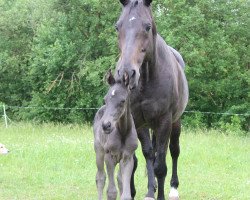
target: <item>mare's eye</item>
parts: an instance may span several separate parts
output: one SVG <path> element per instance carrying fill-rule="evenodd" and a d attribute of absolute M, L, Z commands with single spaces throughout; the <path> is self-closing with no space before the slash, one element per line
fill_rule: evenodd
<path fill-rule="evenodd" d="M 121 102 L 119 103 L 124 104 L 125 102 L 125 100 L 121 100 Z"/>
<path fill-rule="evenodd" d="M 149 32 L 151 28 L 151 24 L 147 24 L 145 28 L 146 31 Z"/>

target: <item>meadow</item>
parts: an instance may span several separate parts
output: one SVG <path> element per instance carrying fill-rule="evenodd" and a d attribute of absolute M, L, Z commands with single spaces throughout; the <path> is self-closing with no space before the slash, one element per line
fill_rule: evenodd
<path fill-rule="evenodd" d="M 20 200 L 43 199 L 54 200 L 67 199 L 76 200 L 80 199 L 87 200 L 97 200 L 97 193 L 95 185 L 95 175 L 96 171 L 95 160 L 95 154 L 93 148 L 93 135 L 91 125 L 80 125 L 44 124 L 40 125 L 28 123 L 11 124 L 7 129 L 0 123 L 0 143 L 4 143 L 11 152 L 7 155 L 0 155 L 0 200 L 7 200 L 22 199 Z M 181 154 L 179 160 L 179 178 L 180 182 L 179 191 L 182 200 L 229 200 L 233 199 L 242 200 L 247 200 L 250 196 L 250 137 L 242 136 L 227 135 L 220 131 L 216 130 L 202 130 L 198 129 L 192 130 L 184 128 L 181 138 Z M 137 194 L 136 199 L 141 200 L 145 196 L 147 182 L 145 164 L 140 147 L 136 151 L 139 161 L 139 165 L 136 174 L 136 181 Z M 171 164 L 170 153 L 167 157 L 168 169 L 168 174 L 166 182 L 166 194 L 169 190 L 169 183 L 171 175 Z"/>

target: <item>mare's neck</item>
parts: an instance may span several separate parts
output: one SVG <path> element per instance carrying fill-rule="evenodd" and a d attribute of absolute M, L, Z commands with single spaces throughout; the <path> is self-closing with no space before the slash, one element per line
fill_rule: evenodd
<path fill-rule="evenodd" d="M 157 76 L 157 42 L 157 34 L 156 34 L 153 39 L 152 46 L 152 50 L 150 54 L 151 55 L 147 55 L 144 62 L 143 62 L 141 70 L 141 80 L 143 84 L 144 84 L 150 81 L 150 80 L 154 80 Z"/>

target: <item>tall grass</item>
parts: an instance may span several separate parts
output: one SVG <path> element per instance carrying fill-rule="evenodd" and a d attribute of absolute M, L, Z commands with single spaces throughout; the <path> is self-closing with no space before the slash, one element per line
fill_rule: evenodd
<path fill-rule="evenodd" d="M 95 175 L 96 171 L 92 128 L 88 125 L 58 125 L 50 124 L 36 125 L 28 123 L 18 123 L 6 128 L 0 124 L 0 142 L 6 145 L 11 151 L 8 155 L 0 156 L 0 200 L 24 199 L 26 200 L 33 199 L 72 199 L 97 200 L 97 194 L 95 184 Z M 184 130 L 181 136 L 181 154 L 179 160 L 179 177 L 180 183 L 179 192 L 182 200 L 211 199 L 225 200 L 234 199 L 247 200 L 250 196 L 250 141 L 249 137 L 228 136 L 215 130 L 206 131 L 198 130 Z M 137 200 L 143 199 L 146 192 L 147 182 L 145 166 L 145 162 L 139 146 L 137 153 L 139 164 L 136 174 Z M 168 170 L 168 174 L 166 182 L 166 195 L 169 190 L 169 183 L 171 175 L 171 160 L 169 155 L 167 156 Z"/>

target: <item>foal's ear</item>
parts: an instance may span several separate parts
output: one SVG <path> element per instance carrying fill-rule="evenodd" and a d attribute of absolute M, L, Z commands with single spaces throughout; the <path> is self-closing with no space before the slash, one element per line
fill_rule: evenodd
<path fill-rule="evenodd" d="M 115 84 L 115 80 L 112 74 L 111 69 L 109 69 L 106 75 L 106 79 L 108 83 L 110 86 Z"/>
<path fill-rule="evenodd" d="M 152 0 L 144 0 L 144 4 L 147 6 L 151 6 L 150 5 L 152 2 Z"/>
<path fill-rule="evenodd" d="M 125 6 L 131 1 L 129 0 L 120 0 L 121 4 L 124 6 Z"/>

